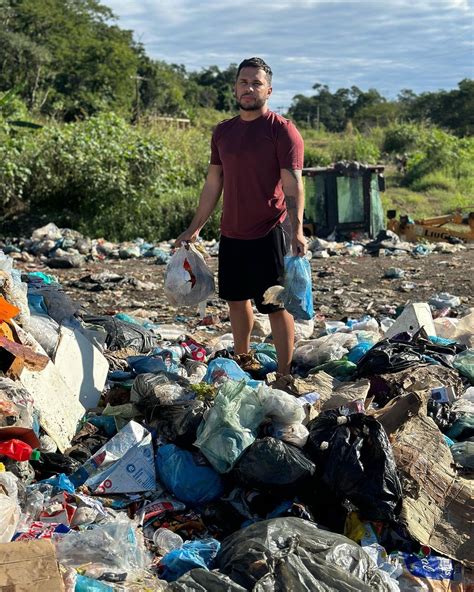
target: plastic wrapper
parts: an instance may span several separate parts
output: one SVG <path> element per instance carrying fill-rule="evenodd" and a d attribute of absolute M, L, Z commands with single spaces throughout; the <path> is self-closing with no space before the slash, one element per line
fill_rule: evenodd
<path fill-rule="evenodd" d="M 114 573 L 126 573 L 130 574 L 137 573 L 147 568 L 151 559 L 145 549 L 142 534 L 137 528 L 135 523 L 123 515 L 117 515 L 112 521 L 97 525 L 88 530 L 77 531 L 71 531 L 56 541 L 56 553 L 59 562 L 67 567 L 79 567 L 85 564 L 93 564 L 107 572 Z"/>
<path fill-rule="evenodd" d="M 173 581 L 194 568 L 200 568 L 209 569 L 213 564 L 218 551 L 220 547 L 220 543 L 214 538 L 189 541 L 179 548 L 171 551 L 162 558 L 160 565 L 163 569 L 162 578 L 168 581 Z"/>
<path fill-rule="evenodd" d="M 203 257 L 191 243 L 178 249 L 173 255 L 167 266 L 165 274 L 164 289 L 166 295 L 170 303 L 175 306 L 194 306 L 206 300 L 214 294 L 215 290 L 214 276 L 207 266 Z"/>
<path fill-rule="evenodd" d="M 17 477 L 9 471 L 0 472 L 0 543 L 9 543 L 15 533 L 20 519 L 21 511 L 18 501 L 18 496 Z"/>
<path fill-rule="evenodd" d="M 373 418 L 360 413 L 344 416 L 337 411 L 328 411 L 322 413 L 307 426 L 310 432 L 305 451 L 316 464 L 318 471 L 317 476 L 329 494 L 342 501 L 346 498 L 358 508 L 363 519 L 372 520 L 392 520 L 398 512 L 401 499 L 401 488 L 390 442 L 381 424 Z"/>
<path fill-rule="evenodd" d="M 399 578 L 398 581 L 401 592 L 462 592 L 470 588 L 465 588 L 463 578 L 463 570 L 462 566 L 445 557 L 441 557 L 434 555 L 421 558 L 416 555 L 400 552 L 391 555 L 392 560 L 397 560 L 401 561 L 403 568 L 403 572 Z"/>
<path fill-rule="evenodd" d="M 195 444 L 202 452 L 217 471 L 223 473 L 229 472 L 240 454 L 255 440 L 255 431 L 263 420 L 264 412 L 261 398 L 257 391 L 241 382 L 228 381 L 222 385 L 214 403 L 214 407 L 210 409 L 200 426 Z"/>
<path fill-rule="evenodd" d="M 293 517 L 268 520 L 256 523 L 238 531 L 224 540 L 217 558 L 217 568 L 246 589 L 256 592 L 298 591 L 325 592 L 335 590 L 347 592 L 386 592 L 390 590 L 380 572 L 360 546 L 344 536 L 320 529 L 309 521 Z"/>
<path fill-rule="evenodd" d="M 180 500 L 187 503 L 195 505 L 206 503 L 218 499 L 223 492 L 223 487 L 221 478 L 212 467 L 205 465 L 198 455 L 179 448 L 173 444 L 160 446 L 156 455 L 156 468 L 160 479 L 164 486 Z"/>
<path fill-rule="evenodd" d="M 315 472 L 315 464 L 297 448 L 273 437 L 267 437 L 255 441 L 240 457 L 232 472 L 233 477 L 244 486 L 267 492 L 278 490 L 284 493 L 297 493 L 302 491 L 310 478 Z"/>

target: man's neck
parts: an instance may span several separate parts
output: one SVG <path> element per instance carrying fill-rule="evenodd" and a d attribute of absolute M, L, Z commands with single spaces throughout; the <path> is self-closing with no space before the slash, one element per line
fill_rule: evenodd
<path fill-rule="evenodd" d="M 267 105 L 266 105 L 260 109 L 250 111 L 241 109 L 239 110 L 240 118 L 244 121 L 252 121 L 260 117 L 265 114 L 269 110 Z"/>

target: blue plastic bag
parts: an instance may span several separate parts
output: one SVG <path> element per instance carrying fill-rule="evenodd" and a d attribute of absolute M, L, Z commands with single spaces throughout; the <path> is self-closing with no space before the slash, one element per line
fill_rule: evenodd
<path fill-rule="evenodd" d="M 207 371 L 203 379 L 203 381 L 209 384 L 212 384 L 218 381 L 227 380 L 231 380 L 238 381 L 245 380 L 246 382 L 250 379 L 250 375 L 242 370 L 235 361 L 227 358 L 216 358 L 209 363 Z"/>
<path fill-rule="evenodd" d="M 360 342 L 354 347 L 350 350 L 346 357 L 351 362 L 356 364 L 365 354 L 368 351 L 373 347 L 373 344 L 368 342 Z"/>
<path fill-rule="evenodd" d="M 302 320 L 309 320 L 313 318 L 314 314 L 312 292 L 311 268 L 309 261 L 305 257 L 295 256 L 287 256 L 285 259 L 285 276 L 283 298 L 283 303 L 285 308 L 295 319 Z"/>
<path fill-rule="evenodd" d="M 167 489 L 171 492 L 181 501 L 195 505 L 210 502 L 220 497 L 223 492 L 223 486 L 221 478 L 212 467 L 198 463 L 195 456 L 190 452 L 179 448 L 172 443 L 159 448 L 156 457 L 156 468 L 160 479 Z"/>
<path fill-rule="evenodd" d="M 174 581 L 189 571 L 195 568 L 202 568 L 207 570 L 211 567 L 220 548 L 220 543 L 212 538 L 207 539 L 196 540 L 185 543 L 182 547 L 172 550 L 163 557 L 160 564 L 164 569 L 161 577 L 167 581 Z"/>
<path fill-rule="evenodd" d="M 166 350 L 162 350 L 158 352 L 155 352 L 151 355 L 131 356 L 127 358 L 127 362 L 136 374 L 168 372 L 177 373 L 179 368 L 173 357 L 173 352 Z"/>

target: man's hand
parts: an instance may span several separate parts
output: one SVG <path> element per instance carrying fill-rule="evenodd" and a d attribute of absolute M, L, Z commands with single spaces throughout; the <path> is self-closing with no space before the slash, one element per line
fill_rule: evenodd
<path fill-rule="evenodd" d="M 196 241 L 199 235 L 199 231 L 197 231 L 193 232 L 188 229 L 185 231 L 180 235 L 179 235 L 174 244 L 174 248 L 179 248 L 184 244 L 182 243 L 187 243 L 191 242 L 192 243 Z"/>
<path fill-rule="evenodd" d="M 293 236 L 292 241 L 292 251 L 294 256 L 304 256 L 307 251 L 307 242 L 302 230 Z"/>

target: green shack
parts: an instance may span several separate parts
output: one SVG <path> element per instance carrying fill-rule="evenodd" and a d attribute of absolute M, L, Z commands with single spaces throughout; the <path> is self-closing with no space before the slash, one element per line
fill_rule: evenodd
<path fill-rule="evenodd" d="M 384 166 L 378 165 L 366 165 L 356 162 L 342 161 L 328 167 L 303 168 L 303 173 L 305 188 L 305 202 L 304 231 L 306 235 L 324 238 L 334 233 L 338 239 L 345 239 L 356 233 L 367 233 L 372 239 L 385 227 L 383 209 L 380 196 L 380 192 L 385 190 Z"/>

